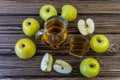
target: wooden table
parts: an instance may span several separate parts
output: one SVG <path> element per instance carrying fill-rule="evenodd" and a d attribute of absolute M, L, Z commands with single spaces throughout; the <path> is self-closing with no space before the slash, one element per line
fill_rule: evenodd
<path fill-rule="evenodd" d="M 90 80 L 86 78 L 80 74 L 79 69 L 79 65 L 82 60 L 86 57 L 93 57 L 99 60 L 101 64 L 101 70 L 99 75 L 95 78 L 90 79 L 91 80 L 120 80 L 120 0 L 50 0 L 0 0 L 0 78 L 4 79 L 13 80 L 19 79 L 20 80 L 32 79 L 37 80 L 57 80 L 55 79 L 62 80 Z M 69 47 L 69 43 L 66 43 L 64 47 L 61 49 L 57 51 L 53 50 L 50 49 L 41 42 L 38 43 L 33 37 L 29 37 L 30 38 L 36 43 L 37 47 L 37 51 L 36 55 L 32 58 L 28 60 L 22 60 L 18 58 L 15 54 L 14 49 L 15 43 L 20 39 L 28 36 L 24 35 L 22 31 L 22 24 L 23 20 L 29 17 L 35 18 L 36 19 L 40 22 L 41 26 L 42 29 L 43 27 L 43 22 L 39 16 L 39 10 L 41 6 L 45 5 L 46 4 L 51 4 L 55 6 L 58 11 L 59 15 L 60 15 L 61 10 L 62 6 L 66 4 L 70 4 L 76 7 L 78 11 L 78 16 L 76 20 L 71 22 L 69 22 L 68 29 L 69 34 L 69 38 L 80 35 L 80 34 L 77 28 L 77 23 L 79 19 L 84 18 L 82 19 L 90 18 L 94 19 L 96 25 L 94 34 L 89 36 L 92 36 L 101 33 L 105 35 L 109 38 L 110 42 L 110 46 L 108 50 L 108 51 L 103 54 L 99 55 L 97 55 L 90 49 L 89 51 L 84 57 L 80 58 L 75 57 L 68 54 Z M 67 61 L 73 66 L 73 70 L 72 73 L 65 75 L 57 73 L 53 70 L 49 73 L 45 73 L 41 71 L 39 67 L 42 56 L 47 52 L 48 52 L 52 54 L 55 60 L 59 58 Z"/>

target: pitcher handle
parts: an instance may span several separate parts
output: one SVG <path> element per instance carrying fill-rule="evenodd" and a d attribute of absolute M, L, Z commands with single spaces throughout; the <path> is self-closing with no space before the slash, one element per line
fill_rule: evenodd
<path fill-rule="evenodd" d="M 38 31 L 35 35 L 35 39 L 37 40 L 41 39 L 41 36 L 45 33 L 44 30 L 45 29 L 42 29 Z"/>

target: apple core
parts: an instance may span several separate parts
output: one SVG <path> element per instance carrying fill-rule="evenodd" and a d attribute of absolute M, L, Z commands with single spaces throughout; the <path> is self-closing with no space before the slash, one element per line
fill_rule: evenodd
<path fill-rule="evenodd" d="M 86 25 L 85 28 L 88 28 L 89 27 L 87 23 L 84 25 Z"/>

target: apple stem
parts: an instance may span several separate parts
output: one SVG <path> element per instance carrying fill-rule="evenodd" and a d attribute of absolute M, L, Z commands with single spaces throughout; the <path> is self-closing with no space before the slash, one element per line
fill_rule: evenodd
<path fill-rule="evenodd" d="M 93 64 L 88 65 L 92 68 L 96 65 L 94 64 Z"/>
<path fill-rule="evenodd" d="M 103 41 L 99 38 L 97 39 L 100 44 L 101 42 Z"/>
<path fill-rule="evenodd" d="M 25 47 L 25 44 L 22 44 L 22 47 Z"/>
<path fill-rule="evenodd" d="M 31 25 L 31 22 L 28 22 L 28 25 Z"/>
<path fill-rule="evenodd" d="M 49 7 L 48 9 L 46 9 L 47 12 L 51 12 L 50 11 Z"/>

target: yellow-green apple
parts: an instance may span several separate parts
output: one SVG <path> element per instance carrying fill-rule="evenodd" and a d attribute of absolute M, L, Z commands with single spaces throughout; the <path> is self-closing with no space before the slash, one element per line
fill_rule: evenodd
<path fill-rule="evenodd" d="M 92 34 L 94 32 L 95 24 L 94 26 L 94 22 L 91 18 L 87 18 L 89 19 L 86 19 L 86 21 L 82 19 L 79 20 L 77 26 L 78 24 L 78 29 L 81 34 L 84 35 Z"/>
<path fill-rule="evenodd" d="M 84 75 L 84 76 L 89 78 L 94 77 L 98 75 L 100 71 L 100 63 L 94 58 L 85 58 L 85 60 L 84 58 L 80 64 L 80 68 L 79 68 L 82 75 Z"/>
<path fill-rule="evenodd" d="M 37 33 L 40 28 L 40 24 L 39 23 L 36 19 L 32 18 L 28 18 L 24 20 L 22 24 L 22 29 L 24 33 L 28 36 L 33 36 Z"/>
<path fill-rule="evenodd" d="M 46 72 L 50 72 L 52 70 L 53 58 L 51 54 L 47 53 L 43 56 L 43 57 L 41 61 L 40 67 L 42 71 Z"/>
<path fill-rule="evenodd" d="M 70 5 L 64 5 L 62 8 L 61 16 L 66 19 L 66 20 L 71 21 L 75 20 L 77 16 L 77 10 L 74 6 Z"/>
<path fill-rule="evenodd" d="M 72 69 L 72 66 L 67 62 L 63 60 L 59 59 L 57 59 L 54 64 L 53 67 L 54 70 L 59 73 L 63 74 L 67 74 L 71 73 Z"/>
<path fill-rule="evenodd" d="M 40 17 L 45 21 L 46 20 L 50 17 L 52 16 L 56 16 L 57 15 L 57 11 L 55 7 L 52 5 L 45 5 L 41 7 L 39 13 Z"/>
<path fill-rule="evenodd" d="M 27 38 L 23 38 L 23 39 L 18 40 L 15 46 L 15 52 L 18 57 L 22 59 L 28 59 L 34 56 L 36 52 L 36 45 L 35 44 L 31 39 Z"/>
<path fill-rule="evenodd" d="M 110 43 L 108 39 L 105 35 L 101 34 L 96 34 L 98 35 L 94 35 L 90 40 L 90 46 L 93 51 L 97 53 L 101 53 L 105 52 L 108 48 Z"/>

